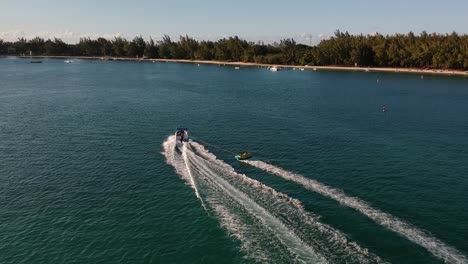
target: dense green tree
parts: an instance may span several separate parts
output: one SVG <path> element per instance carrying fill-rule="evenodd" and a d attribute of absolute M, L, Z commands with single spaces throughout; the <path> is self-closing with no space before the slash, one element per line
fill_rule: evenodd
<path fill-rule="evenodd" d="M 106 39 L 101 37 L 96 40 L 99 46 L 99 51 L 100 55 L 105 56 L 109 56 L 113 54 L 112 49 L 113 51 L 113 47 L 112 42 Z"/>
<path fill-rule="evenodd" d="M 149 58 L 158 58 L 159 54 L 158 53 L 158 47 L 155 43 L 151 37 L 150 39 L 146 44 L 144 55 L 145 56 Z"/>
<path fill-rule="evenodd" d="M 111 42 L 112 44 L 112 54 L 115 56 L 122 57 L 127 56 L 128 52 L 127 50 L 128 48 L 128 41 L 125 39 L 121 37 L 115 37 L 113 41 Z"/>
<path fill-rule="evenodd" d="M 179 59 L 189 59 L 187 51 L 179 44 L 181 43 L 173 43 L 170 47 L 170 58 Z"/>
<path fill-rule="evenodd" d="M 9 44 L 5 42 L 3 41 L 5 40 L 0 39 L 0 54 L 6 54 L 7 52 L 8 46 Z"/>
<path fill-rule="evenodd" d="M 146 43 L 141 35 L 139 36 L 137 36 L 129 43 L 128 48 L 128 56 L 133 57 L 139 57 L 139 58 L 143 57 L 146 47 Z"/>
<path fill-rule="evenodd" d="M 459 47 L 459 53 L 457 56 L 458 64 L 462 67 L 460 68 L 468 69 L 468 36 L 466 35 L 464 36 L 462 36 L 460 41 L 461 43 L 461 45 Z"/>
<path fill-rule="evenodd" d="M 214 50 L 214 59 L 217 60 L 226 61 L 230 61 L 231 59 L 231 55 L 229 50 L 227 46 L 227 42 L 226 39 L 222 39 L 216 42 L 215 41 Z"/>
<path fill-rule="evenodd" d="M 38 37 L 28 40 L 21 38 L 14 42 L 5 42 L 0 40 L 0 54 L 14 53 L 27 55 L 31 52 L 35 55 L 66 55 L 140 57 L 174 59 L 190 59 L 255 62 L 259 63 L 299 65 L 336 65 L 349 66 L 408 67 L 454 69 L 468 69 L 468 35 L 460 35 L 454 32 L 450 34 L 429 34 L 424 31 L 418 35 L 411 32 L 407 34 L 383 35 L 379 34 L 367 35 L 352 35 L 347 32 L 336 31 L 334 35 L 328 39 L 322 41 L 316 46 L 312 47 L 296 43 L 294 39 L 284 39 L 277 43 L 269 44 L 248 42 L 236 36 L 212 41 L 198 41 L 186 35 L 181 37 L 175 42 L 167 35 L 163 35 L 162 40 L 155 43 L 152 38 L 146 43 L 141 35 L 136 37 L 130 42 L 118 36 L 111 41 L 104 38 L 93 39 L 89 38 L 83 38 L 76 44 L 66 44 L 61 39 L 45 40 Z"/>
<path fill-rule="evenodd" d="M 81 38 L 78 44 L 77 45 L 81 54 L 85 56 L 102 56 L 101 49 L 99 42 L 97 40 L 93 40 L 88 37 L 89 38 Z"/>
<path fill-rule="evenodd" d="M 198 50 L 199 44 L 195 39 L 191 38 L 187 35 L 185 36 L 180 36 L 179 40 L 178 45 L 181 50 L 181 57 L 185 59 L 195 59 L 195 55 L 197 50 Z"/>
<path fill-rule="evenodd" d="M 244 51 L 242 56 L 241 59 L 244 62 L 253 62 L 256 54 L 255 53 L 255 49 L 253 44 L 251 42 L 251 44 L 247 46 L 247 47 Z"/>
<path fill-rule="evenodd" d="M 49 39 L 47 41 L 46 40 L 44 45 L 45 47 L 45 53 L 51 55 L 65 55 L 70 54 L 70 50 L 67 44 L 62 41 L 61 39 L 55 38 L 54 37 L 54 41 L 53 41 Z"/>
<path fill-rule="evenodd" d="M 15 50 L 17 54 L 25 54 L 29 55 L 30 51 L 30 47 L 29 43 L 26 39 L 22 38 L 19 38 L 18 41 L 12 43 L 10 47 L 8 48 L 11 48 Z"/>
<path fill-rule="evenodd" d="M 350 58 L 351 62 L 354 62 L 355 65 L 362 66 L 368 66 L 373 65 L 374 57 L 374 53 L 372 47 L 362 42 L 358 42 L 353 45 L 353 47 L 351 51 Z"/>
<path fill-rule="evenodd" d="M 233 61 L 241 61 L 242 56 L 245 51 L 248 47 L 248 42 L 244 40 L 241 40 L 238 36 L 234 36 L 227 39 L 227 47 L 231 56 L 230 55 L 230 60 Z"/>
<path fill-rule="evenodd" d="M 44 39 L 37 37 L 36 37 L 29 41 L 29 48 L 34 55 L 43 55 L 45 52 L 45 43 Z"/>
<path fill-rule="evenodd" d="M 285 64 L 296 64 L 298 60 L 297 59 L 297 52 L 298 48 L 294 39 L 290 38 L 292 39 L 282 39 L 278 45 L 277 45 L 281 52 L 282 56 L 282 62 Z"/>
<path fill-rule="evenodd" d="M 171 51 L 172 47 L 174 44 L 171 39 L 170 36 L 166 35 L 163 35 L 162 39 L 159 43 L 159 56 L 160 58 L 169 59 L 171 58 Z"/>
<path fill-rule="evenodd" d="M 214 43 L 210 41 L 201 41 L 199 44 L 198 48 L 195 53 L 195 59 L 204 60 L 212 60 L 214 57 L 213 53 L 214 47 Z"/>

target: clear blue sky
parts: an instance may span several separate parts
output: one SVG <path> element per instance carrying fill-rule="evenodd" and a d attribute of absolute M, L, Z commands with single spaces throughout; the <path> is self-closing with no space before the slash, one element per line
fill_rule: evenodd
<path fill-rule="evenodd" d="M 372 32 L 389 33 L 413 31 L 417 33 L 423 30 L 431 32 L 448 33 L 455 31 L 468 34 L 468 0 L 396 0 L 392 1 L 366 0 L 344 1 L 330 0 L 279 0 L 231 0 L 227 1 L 215 0 L 182 1 L 178 0 L 153 1 L 147 0 L 93 0 L 39 0 L 8 1 L 0 0 L 0 31 L 5 39 L 5 32 L 21 31 L 33 34 L 39 32 L 61 32 L 66 30 L 86 34 L 108 34 L 121 33 L 125 36 L 133 36 L 137 34 L 159 36 L 164 33 L 174 36 L 185 34 L 198 37 L 234 35 L 249 38 L 263 38 L 283 36 L 296 36 L 307 32 L 315 36 L 322 34 L 331 34 L 337 29 L 350 32 L 367 34 Z"/>

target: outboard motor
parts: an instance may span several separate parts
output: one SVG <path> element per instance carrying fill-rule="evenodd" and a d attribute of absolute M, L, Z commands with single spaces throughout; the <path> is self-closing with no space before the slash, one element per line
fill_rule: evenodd
<path fill-rule="evenodd" d="M 188 128 L 177 128 L 176 135 L 176 141 L 185 142 L 183 141 L 187 142 L 189 141 L 188 132 Z"/>

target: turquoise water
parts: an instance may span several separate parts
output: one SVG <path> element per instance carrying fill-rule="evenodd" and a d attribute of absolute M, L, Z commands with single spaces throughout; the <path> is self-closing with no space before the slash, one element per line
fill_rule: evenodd
<path fill-rule="evenodd" d="M 0 263 L 272 263 L 312 262 L 351 263 L 369 262 L 414 263 L 466 263 L 468 252 L 468 136 L 468 79 L 460 77 L 425 76 L 408 74 L 286 70 L 274 73 L 265 69 L 221 67 L 206 65 L 96 61 L 79 60 L 67 65 L 61 60 L 46 60 L 41 64 L 30 64 L 24 59 L 2 58 L 0 65 Z M 170 138 L 177 126 L 188 126 L 194 142 L 176 145 Z M 248 150 L 255 154 L 252 164 L 234 162 L 231 152 Z M 283 169 L 275 174 L 270 169 Z"/>

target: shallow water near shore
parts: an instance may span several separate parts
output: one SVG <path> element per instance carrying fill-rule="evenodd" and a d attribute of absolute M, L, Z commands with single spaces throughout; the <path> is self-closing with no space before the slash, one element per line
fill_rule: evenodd
<path fill-rule="evenodd" d="M 78 60 L 67 64 L 59 59 L 44 59 L 42 64 L 30 64 L 28 59 L 0 58 L 0 220 L 0 263 L 251 263 L 262 262 L 289 263 L 293 262 L 370 263 L 464 263 L 468 254 L 468 177 L 468 79 L 461 77 L 431 76 L 391 73 L 315 71 L 286 71 L 271 72 L 263 68 L 241 68 L 175 63 L 151 63 Z M 403 222 L 419 232 L 411 239 L 359 210 L 364 203 L 380 213 Z M 188 127 L 194 139 L 189 145 L 175 146 L 169 137 L 178 126 Z M 331 191 L 327 193 L 315 185 L 302 184 L 287 173 L 317 182 L 363 203 L 353 204 Z M 251 151 L 260 163 L 250 164 L 235 162 L 232 154 L 223 150 L 235 152 Z M 426 237 L 442 243 L 434 250 L 424 243 Z M 275 176 L 263 162 L 287 172 Z"/>

